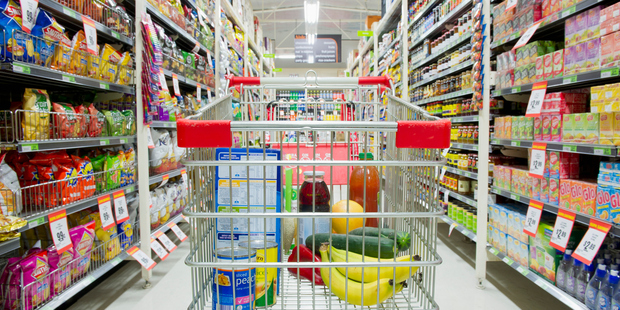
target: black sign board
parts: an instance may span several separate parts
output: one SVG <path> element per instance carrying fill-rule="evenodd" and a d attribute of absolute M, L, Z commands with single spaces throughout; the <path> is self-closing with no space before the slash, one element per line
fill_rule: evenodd
<path fill-rule="evenodd" d="M 295 63 L 337 63 L 341 62 L 341 35 L 317 35 L 313 42 L 304 34 L 302 35 L 295 35 L 295 39 L 294 43 L 295 47 Z"/>

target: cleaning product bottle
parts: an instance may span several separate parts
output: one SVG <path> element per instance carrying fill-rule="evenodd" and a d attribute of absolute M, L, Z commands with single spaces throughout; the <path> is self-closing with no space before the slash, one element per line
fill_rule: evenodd
<path fill-rule="evenodd" d="M 570 268 L 571 270 L 572 264 L 572 257 L 571 259 L 572 250 L 566 250 L 562 261 L 561 261 L 556 274 L 556 286 L 561 289 L 561 290 L 566 291 L 566 285 L 567 273 Z"/>
<path fill-rule="evenodd" d="M 609 280 L 601 282 L 600 288 L 597 295 L 596 310 L 607 310 L 611 309 L 611 301 L 620 278 L 617 270 L 612 270 L 610 273 Z"/>
<path fill-rule="evenodd" d="M 598 292 L 602 282 L 604 281 L 606 274 L 606 266 L 603 264 L 599 264 L 596 272 L 588 284 L 586 291 L 585 302 L 586 306 L 590 309 L 596 309 L 596 304 Z"/>

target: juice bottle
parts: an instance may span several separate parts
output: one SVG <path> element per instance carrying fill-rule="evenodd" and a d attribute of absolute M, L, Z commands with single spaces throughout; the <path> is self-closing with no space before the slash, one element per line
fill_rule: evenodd
<path fill-rule="evenodd" d="M 349 191 L 350 199 L 358 203 L 363 207 L 365 207 L 365 212 L 377 212 L 378 208 L 377 198 L 380 184 L 379 173 L 376 167 L 364 167 L 356 166 L 352 171 L 349 182 L 350 189 Z M 367 218 L 365 225 L 367 227 L 378 227 L 378 222 L 376 218 Z M 372 153 L 360 153 L 359 156 L 360 160 L 373 160 L 373 157 Z M 366 194 L 364 197 L 364 175 L 366 178 Z"/>
<path fill-rule="evenodd" d="M 300 189 L 299 196 L 299 212 L 330 212 L 330 192 L 324 180 L 325 171 L 306 171 L 304 174 L 304 181 Z M 330 220 L 326 218 L 298 218 L 299 231 L 299 240 L 305 240 L 305 238 L 314 233 L 329 233 L 331 229 L 330 226 Z"/>

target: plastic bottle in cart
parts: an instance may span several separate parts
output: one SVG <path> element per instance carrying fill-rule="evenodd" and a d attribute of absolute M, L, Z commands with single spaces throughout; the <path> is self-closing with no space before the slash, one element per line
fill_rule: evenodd
<path fill-rule="evenodd" d="M 597 297 L 601 284 L 604 280 L 606 275 L 606 266 L 603 264 L 599 264 L 595 274 L 590 281 L 586 289 L 585 302 L 586 306 L 590 309 L 596 309 L 596 305 Z"/>
<path fill-rule="evenodd" d="M 572 263 L 571 258 L 572 250 L 566 250 L 565 255 L 564 253 L 563 259 L 560 263 L 559 267 L 557 268 L 556 277 L 556 286 L 561 289 L 561 290 L 566 291 L 566 279 L 568 270 L 572 267 Z"/>
<path fill-rule="evenodd" d="M 603 281 L 601 285 L 597 295 L 596 310 L 607 310 L 611 309 L 611 301 L 613 297 L 617 287 L 620 278 L 617 270 L 611 270 L 610 273 L 609 280 Z"/>
<path fill-rule="evenodd" d="M 378 203 L 379 181 L 380 181 L 378 169 L 373 166 L 364 167 L 356 166 L 351 173 L 349 181 L 350 190 L 349 188 L 350 199 L 358 203 L 363 207 L 365 207 L 365 212 L 378 212 Z M 365 225 L 367 227 L 378 227 L 378 222 L 377 218 L 367 218 Z M 373 153 L 359 153 L 359 160 L 373 160 Z M 366 184 L 364 197 L 364 180 Z"/>

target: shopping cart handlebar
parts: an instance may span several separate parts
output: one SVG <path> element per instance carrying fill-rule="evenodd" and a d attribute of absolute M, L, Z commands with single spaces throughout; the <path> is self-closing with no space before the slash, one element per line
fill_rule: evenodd
<path fill-rule="evenodd" d="M 197 120 L 179 119 L 177 123 L 178 146 L 188 148 L 199 148 L 232 147 L 233 143 L 232 136 L 232 131 L 287 130 L 340 130 L 396 132 L 395 146 L 399 148 L 421 148 L 444 149 L 450 147 L 450 141 L 451 121 L 446 119 L 430 121 L 369 122 L 240 122 L 205 120 Z"/>

